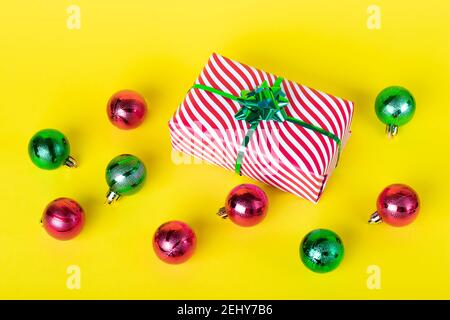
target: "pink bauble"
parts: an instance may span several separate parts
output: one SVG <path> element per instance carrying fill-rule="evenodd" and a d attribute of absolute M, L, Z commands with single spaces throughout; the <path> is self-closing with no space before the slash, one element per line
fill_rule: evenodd
<path fill-rule="evenodd" d="M 138 127 L 144 120 L 147 110 L 147 105 L 144 98 L 136 92 L 129 90 L 125 90 L 115 93 L 109 100 L 107 106 L 107 114 L 112 124 L 121 129 L 132 129 Z"/>
<path fill-rule="evenodd" d="M 81 231 L 84 225 L 84 212 L 80 205 L 72 199 L 64 198 L 58 198 L 49 204 L 44 211 L 41 222 L 48 234 L 57 239 L 62 240 L 68 240 L 77 236 Z"/>
<path fill-rule="evenodd" d="M 252 184 L 242 184 L 231 190 L 226 200 L 225 207 L 225 211 L 228 218 L 238 225 L 246 227 L 253 226 L 261 222 L 265 218 L 268 206 L 268 200 L 264 191 L 257 186 Z"/>
<path fill-rule="evenodd" d="M 419 198 L 416 192 L 409 186 L 402 184 L 394 184 L 385 188 L 380 194 L 377 200 L 377 212 L 383 222 L 387 223 L 390 225 L 398 227 L 407 225 L 415 220 L 419 212 Z"/>
<path fill-rule="evenodd" d="M 193 230 L 185 223 L 178 221 L 170 221 L 160 226 L 155 233 L 153 239 L 153 247 L 156 254 L 162 261 L 171 264 L 179 264 L 185 262 L 191 257 L 195 250 L 196 244 L 196 236 Z"/>

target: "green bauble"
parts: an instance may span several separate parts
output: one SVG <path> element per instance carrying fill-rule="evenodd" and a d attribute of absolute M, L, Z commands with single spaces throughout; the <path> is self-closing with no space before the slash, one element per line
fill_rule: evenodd
<path fill-rule="evenodd" d="M 106 169 L 106 180 L 110 189 L 107 195 L 107 202 L 111 203 L 118 199 L 120 196 L 131 195 L 139 191 L 143 186 L 146 176 L 146 169 L 142 161 L 133 155 L 127 154 L 122 154 L 111 160 Z"/>
<path fill-rule="evenodd" d="M 388 126 L 387 130 L 396 135 L 397 127 L 406 124 L 413 118 L 415 111 L 415 100 L 411 93 L 405 88 L 398 86 L 392 86 L 384 89 L 377 96 L 375 103 L 375 111 L 379 119 Z"/>
<path fill-rule="evenodd" d="M 332 231 L 325 229 L 317 229 L 307 234 L 300 245 L 300 257 L 305 266 L 311 270 L 318 273 L 325 273 L 333 270 L 338 267 L 342 260 L 344 255 L 344 247 L 342 242 L 338 235 Z"/>
<path fill-rule="evenodd" d="M 70 167 L 75 167 L 76 164 L 69 154 L 70 152 L 70 146 L 66 137 L 59 131 L 52 129 L 45 129 L 36 133 L 31 139 L 28 146 L 29 155 L 33 163 L 40 168 L 48 170 L 56 169 L 57 168 L 64 164 Z"/>

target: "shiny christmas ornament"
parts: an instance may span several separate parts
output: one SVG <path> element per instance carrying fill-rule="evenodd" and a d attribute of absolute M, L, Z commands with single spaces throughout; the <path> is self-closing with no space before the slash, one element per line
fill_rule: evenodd
<path fill-rule="evenodd" d="M 76 167 L 77 165 L 75 159 L 70 156 L 70 146 L 66 137 L 59 131 L 52 129 L 45 129 L 36 133 L 31 139 L 28 146 L 29 155 L 33 163 L 38 167 L 42 169 L 51 170 L 55 169 L 63 165 L 70 167 Z"/>
<path fill-rule="evenodd" d="M 191 257 L 195 250 L 196 244 L 196 236 L 193 230 L 185 223 L 178 221 L 170 221 L 160 226 L 155 233 L 153 239 L 153 247 L 156 254 L 162 261 L 171 264 L 179 264 L 185 262 Z"/>
<path fill-rule="evenodd" d="M 72 199 L 64 198 L 58 198 L 49 204 L 44 211 L 41 221 L 42 224 L 47 233 L 53 237 L 60 240 L 68 240 L 77 236 L 81 231 L 84 225 L 84 212 L 80 205 Z"/>
<path fill-rule="evenodd" d="M 127 154 L 123 154 L 116 157 L 110 161 L 106 169 L 106 179 L 109 189 L 106 202 L 110 204 L 118 200 L 120 196 L 126 196 L 131 195 L 139 191 L 143 187 L 146 176 L 146 169 L 142 161 L 133 155 Z"/>
<path fill-rule="evenodd" d="M 307 268 L 318 273 L 324 273 L 329 272 L 337 268 L 343 259 L 344 253 L 344 247 L 342 241 L 338 235 L 332 231 L 325 229 L 317 229 L 307 234 L 300 245 L 300 256 L 302 261 Z"/>
<path fill-rule="evenodd" d="M 402 184 L 392 184 L 383 190 L 378 197 L 377 202 L 377 211 L 370 216 L 369 223 L 373 224 L 384 222 L 383 221 L 390 225 L 397 227 L 408 225 L 415 220 L 419 212 L 420 203 L 419 202 L 419 198 L 416 192 L 409 186 Z"/>
<path fill-rule="evenodd" d="M 225 203 L 225 207 L 221 208 L 217 214 L 223 218 L 228 218 L 236 224 L 245 227 L 253 226 L 261 222 L 266 216 L 268 205 L 268 199 L 264 191 L 257 186 L 252 184 L 242 184 L 231 190 L 226 199 Z"/>
<path fill-rule="evenodd" d="M 408 90 L 399 86 L 392 86 L 384 89 L 378 95 L 375 102 L 375 111 L 379 120 L 386 124 L 386 131 L 390 137 L 396 135 L 398 131 L 398 127 L 408 123 L 413 117 L 416 107 L 414 98 Z"/>
<path fill-rule="evenodd" d="M 147 105 L 144 98 L 136 92 L 128 90 L 124 90 L 116 93 L 109 99 L 107 106 L 107 114 L 112 124 L 121 129 L 132 129 L 138 127 L 144 120 L 147 110 Z"/>

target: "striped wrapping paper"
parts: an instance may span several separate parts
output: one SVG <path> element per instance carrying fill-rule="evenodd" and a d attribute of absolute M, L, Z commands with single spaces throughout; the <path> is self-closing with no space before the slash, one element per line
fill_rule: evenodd
<path fill-rule="evenodd" d="M 327 181 L 335 166 L 338 155 L 338 147 L 335 141 L 324 135 L 289 122 L 261 121 L 250 141 L 246 149 L 242 164 L 241 174 L 309 200 L 315 203 L 319 200 Z M 235 101 L 201 89 L 191 89 L 169 122 L 170 133 L 173 148 L 230 170 L 234 172 L 236 158 L 243 139 L 250 125 L 246 122 L 236 120 L 233 115 L 242 107 Z M 286 111 L 287 115 L 325 129 L 340 138 L 343 147 L 350 133 L 350 127 L 353 111 L 353 103 L 348 101 L 284 79 L 281 87 L 289 101 Z M 275 75 L 242 64 L 213 53 L 207 64 L 202 71 L 196 82 L 238 96 L 242 90 L 253 90 L 265 80 L 272 86 L 276 78 Z"/>

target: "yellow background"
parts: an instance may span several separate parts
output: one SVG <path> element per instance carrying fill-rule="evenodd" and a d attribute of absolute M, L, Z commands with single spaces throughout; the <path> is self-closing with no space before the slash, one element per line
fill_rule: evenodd
<path fill-rule="evenodd" d="M 450 298 L 450 271 L 449 137 L 450 33 L 449 2 L 443 0 L 413 1 L 321 1 L 210 1 L 62 1 L 3 1 L 0 6 L 0 109 L 0 178 L 0 298 L 162 298 L 357 298 Z M 213 51 L 234 59 L 356 102 L 352 136 L 320 202 L 316 205 L 269 187 L 263 187 L 270 199 L 269 215 L 260 226 L 248 229 L 238 227 L 214 216 L 230 189 L 239 183 L 252 181 L 216 167 L 205 165 L 175 165 L 171 159 L 171 148 L 167 122 Z M 422 202 L 419 218 L 407 228 L 394 228 L 387 225 L 369 226 L 366 219 L 374 211 L 377 194 L 387 185 L 396 182 L 408 183 L 418 191 Z M 144 160 L 148 171 L 147 185 L 137 195 L 125 198 L 114 206 L 103 205 L 107 187 L 103 175 L 107 162 L 120 153 L 133 153 Z M 306 233 L 320 226 L 336 231 L 345 243 L 345 257 L 339 269 L 327 274 L 315 274 L 303 267 L 298 254 L 299 243 Z M 198 235 L 198 248 L 192 259 L 183 265 L 174 266 L 161 263 L 152 251 L 151 241 L 153 232 L 162 222 L 179 218 L 190 224 Z M 373 110 L 374 99 L 381 89 L 394 83 L 409 88 L 416 98 L 417 110 L 413 121 L 400 129 L 398 138 L 388 140 Z M 68 136 L 74 156 L 81 166 L 76 169 L 40 170 L 28 159 L 27 146 L 29 139 L 36 131 L 49 127 L 57 128 Z M 86 225 L 79 237 L 66 243 L 51 239 L 38 224 L 46 204 L 60 195 L 76 199 L 86 210 Z M 125 88 L 137 90 L 145 96 L 149 106 L 148 118 L 139 129 L 123 132 L 109 124 L 104 107 L 110 95 Z M 70 290 L 66 287 L 67 269 L 72 264 L 81 268 L 81 290 Z M 81 29 L 72 31 L 67 26 L 67 6 L 77 4 L 81 10 Z M 381 28 L 373 31 L 367 27 L 367 8 L 374 3 L 381 9 Z M 369 290 L 366 284 L 370 264 L 381 267 L 381 290 Z"/>

